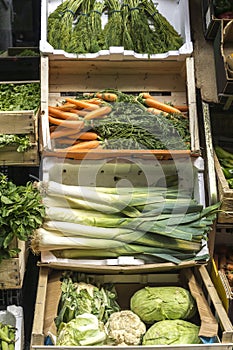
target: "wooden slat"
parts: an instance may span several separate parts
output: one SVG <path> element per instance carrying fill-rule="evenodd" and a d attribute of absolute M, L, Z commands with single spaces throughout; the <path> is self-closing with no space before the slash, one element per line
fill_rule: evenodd
<path fill-rule="evenodd" d="M 21 241 L 17 240 L 15 246 L 21 250 L 16 258 L 7 259 L 3 260 L 0 264 L 0 289 L 17 289 L 22 287 L 26 267 L 27 257 L 26 243 L 23 241 Z"/>
<path fill-rule="evenodd" d="M 43 330 L 44 326 L 45 304 L 47 289 L 48 278 L 49 268 L 43 267 L 44 268 L 40 268 L 39 275 L 37 290 L 36 300 L 35 307 L 34 318 L 33 322 L 32 331 L 31 344 L 34 345 L 44 345 L 44 332 Z"/>
<path fill-rule="evenodd" d="M 210 277 L 205 266 L 203 265 L 202 265 L 198 267 L 198 270 L 201 276 L 205 286 L 208 292 L 208 294 L 213 303 L 215 307 L 215 312 L 217 313 L 219 320 L 221 326 L 223 330 L 222 337 L 222 343 L 232 343 L 233 341 L 233 330 L 232 326 L 222 302 L 218 295 L 218 294 Z"/>
<path fill-rule="evenodd" d="M 26 134 L 35 133 L 35 124 L 36 116 L 34 115 L 34 111 L 28 111 L 30 110 L 26 111 L 5 111 L 7 112 L 0 111 L 0 133 L 3 134 Z"/>

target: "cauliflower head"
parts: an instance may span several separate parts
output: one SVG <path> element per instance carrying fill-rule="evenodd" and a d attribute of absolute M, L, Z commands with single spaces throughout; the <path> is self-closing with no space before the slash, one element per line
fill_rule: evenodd
<path fill-rule="evenodd" d="M 130 310 L 124 310 L 116 312 L 111 314 L 106 324 L 105 324 L 108 336 L 108 343 L 112 345 L 119 345 L 123 346 L 128 345 L 140 345 L 142 341 L 142 338 L 146 331 L 146 326 L 136 314 Z"/>

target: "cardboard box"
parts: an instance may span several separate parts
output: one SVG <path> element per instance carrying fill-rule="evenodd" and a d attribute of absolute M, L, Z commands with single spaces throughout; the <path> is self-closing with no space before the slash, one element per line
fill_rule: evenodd
<path fill-rule="evenodd" d="M 96 274 L 93 269 L 93 272 L 87 275 L 94 281 L 99 284 L 110 283 L 114 283 L 115 288 L 118 296 L 118 302 L 122 309 L 129 309 L 129 302 L 131 297 L 135 291 L 148 285 L 153 286 L 165 286 L 171 285 L 182 286 L 190 290 L 197 303 L 197 305 L 201 328 L 200 333 L 208 339 L 213 339 L 214 343 L 189 345 L 188 344 L 163 346 L 153 346 L 153 348 L 164 349 L 181 349 L 185 348 L 201 350 L 202 349 L 229 349 L 232 344 L 232 335 L 233 329 L 230 321 L 214 287 L 206 268 L 203 265 L 198 268 L 190 269 L 182 269 L 179 273 L 137 274 L 123 275 L 125 274 L 111 275 Z M 57 308 L 60 296 L 60 277 L 62 272 L 58 270 L 52 270 L 41 266 L 39 277 L 31 342 L 31 349 L 49 349 L 52 347 L 44 345 L 46 335 L 56 332 L 54 325 L 54 319 L 57 314 Z M 114 346 L 103 347 L 109 349 L 114 349 Z M 140 349 L 142 346 L 134 346 L 135 349 Z M 143 348 L 149 349 L 149 346 L 143 346 Z M 58 346 L 53 346 L 54 348 L 62 348 Z M 72 347 L 76 349 L 81 347 Z"/>
<path fill-rule="evenodd" d="M 63 50 L 59 50 L 52 47 L 47 40 L 48 20 L 48 16 L 63 2 L 60 0 L 42 0 L 41 15 L 41 31 L 40 50 L 42 54 L 55 56 L 53 58 L 73 59 L 84 60 L 88 59 L 101 60 L 143 60 L 183 60 L 192 54 L 193 48 L 190 31 L 189 4 L 187 0 L 182 0 L 174 2 L 173 0 L 160 0 L 155 2 L 158 10 L 174 27 L 184 40 L 184 44 L 176 51 L 171 51 L 159 54 L 153 54 L 149 56 L 147 53 L 143 54 L 140 54 L 130 50 L 124 50 L 124 47 L 111 47 L 107 50 L 102 50 L 96 53 L 80 54 L 67 53 Z M 103 26 L 106 22 L 106 15 L 102 15 Z"/>
<path fill-rule="evenodd" d="M 81 93 L 94 92 L 108 88 L 117 89 L 126 93 L 139 93 L 145 91 L 151 92 L 159 101 L 165 101 L 173 103 L 175 105 L 187 105 L 189 109 L 188 115 L 191 140 L 190 150 L 112 150 L 107 150 L 103 149 L 97 150 L 73 152 L 69 156 L 75 159 L 96 159 L 140 157 L 164 159 L 170 159 L 174 157 L 200 156 L 200 152 L 198 122 L 196 100 L 194 62 L 193 58 L 187 58 L 186 61 L 174 61 L 162 62 L 151 60 L 147 62 L 143 61 L 137 61 L 133 63 L 122 61 L 103 61 L 87 60 L 78 63 L 74 60 L 55 59 L 41 56 L 41 138 L 42 142 L 41 147 L 41 151 L 42 155 L 64 157 L 64 153 L 54 152 L 54 147 L 51 141 L 50 136 L 48 116 L 48 106 L 56 106 L 57 103 L 63 101 L 65 96 L 74 96 L 77 92 Z"/>

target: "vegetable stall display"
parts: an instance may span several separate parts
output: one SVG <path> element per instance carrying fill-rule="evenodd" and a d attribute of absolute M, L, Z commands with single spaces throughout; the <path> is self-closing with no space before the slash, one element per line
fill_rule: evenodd
<path fill-rule="evenodd" d="M 75 53 L 80 54 L 97 52 L 101 50 L 107 50 L 112 46 L 117 46 L 124 47 L 125 50 L 133 50 L 138 53 L 156 54 L 179 49 L 183 43 L 183 39 L 165 17 L 160 13 L 152 0 L 130 0 L 125 3 L 118 0 L 93 1 L 87 0 L 66 0 L 59 5 L 48 17 L 48 43 L 56 49 L 61 49 L 69 53 Z M 105 20 L 107 17 L 107 24 Z"/>
<path fill-rule="evenodd" d="M 154 150 L 158 149 L 163 150 L 190 150 L 190 136 L 188 112 L 188 106 L 173 106 L 171 103 L 161 102 L 153 96 L 148 93 L 142 93 L 135 95 L 124 93 L 118 90 L 105 90 L 94 93 L 78 96 L 75 98 L 65 97 L 63 103 L 48 107 L 50 131 L 50 137 L 56 153 L 63 153 L 65 157 L 69 158 L 69 154 L 80 150 L 101 149 L 135 149 Z"/>

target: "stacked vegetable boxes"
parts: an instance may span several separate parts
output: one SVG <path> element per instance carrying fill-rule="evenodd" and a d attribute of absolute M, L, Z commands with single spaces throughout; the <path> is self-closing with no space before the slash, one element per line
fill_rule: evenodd
<path fill-rule="evenodd" d="M 0 117 L 1 125 L 0 130 L 1 138 L 0 142 L 1 146 L 0 151 L 0 164 L 6 166 L 19 165 L 26 166 L 35 166 L 39 164 L 38 133 L 38 112 L 40 95 L 39 92 L 39 83 L 31 82 L 4 82 L 0 85 L 1 97 Z M 30 106 L 30 110 L 25 107 L 23 106 Z"/>
<path fill-rule="evenodd" d="M 42 180 L 39 185 L 40 189 L 47 191 L 50 185 L 67 186 L 71 191 L 88 186 L 89 193 L 93 195 L 93 188 L 115 189 L 119 182 L 137 188 L 144 187 L 151 189 L 161 184 L 167 186 L 167 180 L 172 179 L 174 175 L 185 179 L 184 187 L 192 191 L 190 195 L 197 205 L 205 206 L 203 175 L 204 168 L 200 150 L 196 102 L 194 67 L 190 37 L 188 2 L 158 1 L 158 7 L 173 18 L 173 24 L 182 34 L 185 44 L 177 50 L 157 54 L 149 53 L 140 53 L 115 45 L 93 53 L 73 53 L 50 44 L 47 35 L 48 16 L 60 3 L 42 1 L 41 67 L 41 160 Z M 53 130 L 49 116 L 49 107 L 62 106 L 62 101 L 68 98 L 76 99 L 77 93 L 86 99 L 97 92 L 118 93 L 133 99 L 143 93 L 149 93 L 154 98 L 163 103 L 188 107 L 188 127 L 190 134 L 189 148 L 160 149 L 150 148 L 137 149 L 129 148 L 97 149 L 63 153 L 58 151 L 51 134 Z M 94 259 L 94 255 L 101 252 L 100 248 L 95 249 L 102 239 L 96 239 L 96 245 L 91 246 L 93 256 L 81 258 L 81 252 L 75 259 L 58 258 L 51 249 L 41 249 L 41 230 L 38 235 L 32 238 L 31 247 L 41 253 L 40 274 L 32 338 L 32 347 L 44 346 L 47 340 L 47 324 L 55 317 L 56 307 L 55 292 L 50 290 L 49 272 L 51 275 L 51 285 L 58 286 L 59 280 L 53 280 L 53 274 L 57 275 L 64 268 L 74 270 L 79 273 L 90 273 L 98 280 L 124 285 L 123 290 L 133 288 L 144 279 L 156 284 L 162 275 L 162 283 L 177 283 L 182 272 L 191 272 L 188 268 L 201 265 L 200 269 L 195 270 L 203 288 L 205 281 L 211 282 L 201 259 L 200 264 L 190 259 L 180 264 L 172 262 L 167 263 L 167 254 L 163 254 L 163 261 L 147 263 L 134 254 L 118 255 L 113 258 Z M 220 326 L 226 336 L 221 335 L 214 345 L 227 349 L 232 339 L 232 327 L 224 310 L 217 310 L 220 303 L 213 287 L 213 292 L 206 293 L 210 303 L 215 303 L 214 310 L 221 317 Z M 125 300 L 124 308 L 129 308 L 129 300 Z M 70 13 L 71 7 L 60 13 Z M 205 256 L 205 246 L 200 256 Z M 57 239 L 53 241 L 54 246 L 58 243 Z M 205 348 L 205 344 L 201 344 L 199 348 Z M 67 249 L 60 249 L 61 254 Z M 61 229 L 57 236 L 61 236 Z M 46 234 L 45 239 L 51 237 Z M 58 15 L 59 24 L 61 19 Z"/>

